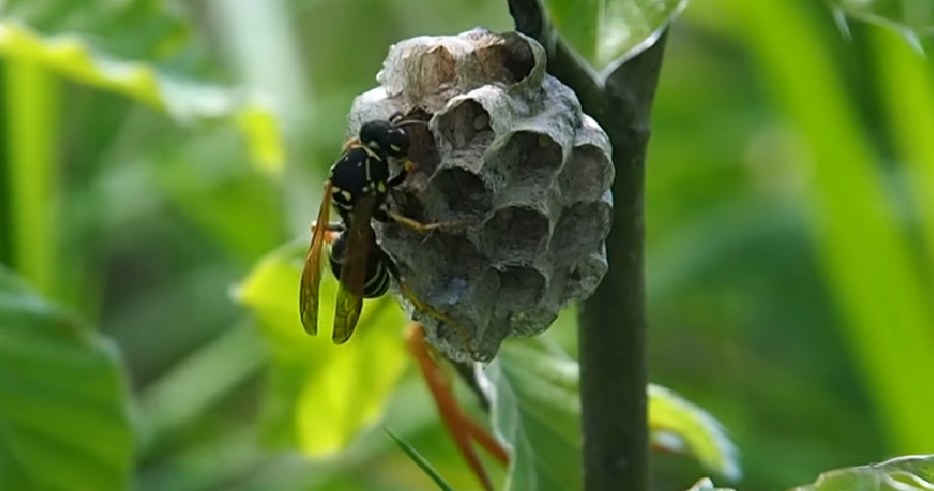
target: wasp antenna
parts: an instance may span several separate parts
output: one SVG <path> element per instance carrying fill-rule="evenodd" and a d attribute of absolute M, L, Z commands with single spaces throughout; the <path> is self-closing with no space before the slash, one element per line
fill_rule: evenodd
<path fill-rule="evenodd" d="M 354 137 L 347 140 L 342 147 L 342 151 L 346 153 L 350 148 L 356 147 L 363 146 L 359 138 L 360 137 Z"/>

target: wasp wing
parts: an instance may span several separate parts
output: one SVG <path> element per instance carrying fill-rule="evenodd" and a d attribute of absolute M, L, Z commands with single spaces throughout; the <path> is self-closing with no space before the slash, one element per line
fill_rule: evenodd
<path fill-rule="evenodd" d="M 331 203 L 332 189 L 331 182 L 326 182 L 324 191 L 324 195 L 314 227 L 311 243 L 305 261 L 300 284 L 300 295 L 299 302 L 301 321 L 305 331 L 310 335 L 317 335 L 317 320 L 321 271 L 320 265 L 322 256 L 323 245 L 327 236 Z"/>
<path fill-rule="evenodd" d="M 352 210 L 349 227 L 344 233 L 348 234 L 346 247 L 343 258 L 335 311 L 332 339 L 334 343 L 339 344 L 346 342 L 354 332 L 361 313 L 368 264 L 374 241 L 371 219 L 376 198 L 375 194 L 369 193 L 359 199 Z"/>

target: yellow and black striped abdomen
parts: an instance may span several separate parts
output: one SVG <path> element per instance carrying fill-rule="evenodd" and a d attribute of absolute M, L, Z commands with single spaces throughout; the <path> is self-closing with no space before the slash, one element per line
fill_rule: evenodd
<path fill-rule="evenodd" d="M 367 260 L 366 273 L 362 293 L 364 298 L 375 298 L 383 295 L 389 290 L 392 264 L 391 260 L 375 242 L 370 248 Z M 340 280 L 347 240 L 343 233 L 334 239 L 330 246 L 328 255 L 332 272 L 336 279 Z"/>

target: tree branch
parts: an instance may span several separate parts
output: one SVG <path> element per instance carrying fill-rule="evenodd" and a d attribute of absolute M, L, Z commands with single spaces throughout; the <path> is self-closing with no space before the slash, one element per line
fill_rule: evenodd
<path fill-rule="evenodd" d="M 567 46 L 554 34 L 539 0 L 509 0 L 509 7 L 518 31 L 536 39 L 546 47 L 549 72 L 575 91 L 585 111 L 597 120 L 608 134 L 613 147 L 616 178 L 612 188 L 615 202 L 612 228 L 606 241 L 609 271 L 592 297 L 581 305 L 578 332 L 580 353 L 582 421 L 584 440 L 584 490 L 589 491 L 643 491 L 648 489 L 648 456 L 646 338 L 644 271 L 644 193 L 646 147 L 649 139 L 649 118 L 662 60 L 665 42 L 664 35 L 651 47 L 620 66 L 603 81 Z"/>

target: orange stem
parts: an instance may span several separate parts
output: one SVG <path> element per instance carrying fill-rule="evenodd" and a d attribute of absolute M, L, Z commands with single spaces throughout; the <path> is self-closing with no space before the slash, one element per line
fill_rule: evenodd
<path fill-rule="evenodd" d="M 461 410 L 453 394 L 450 381 L 434 360 L 429 347 L 424 340 L 424 329 L 419 323 L 412 323 L 406 333 L 406 342 L 408 350 L 415 359 L 432 395 L 442 420 L 459 451 L 466 460 L 471 469 L 480 481 L 486 491 L 493 491 L 493 486 L 482 464 L 471 443 L 472 438 L 504 465 L 508 464 L 508 455 L 504 448 L 483 428 L 472 421 Z"/>

